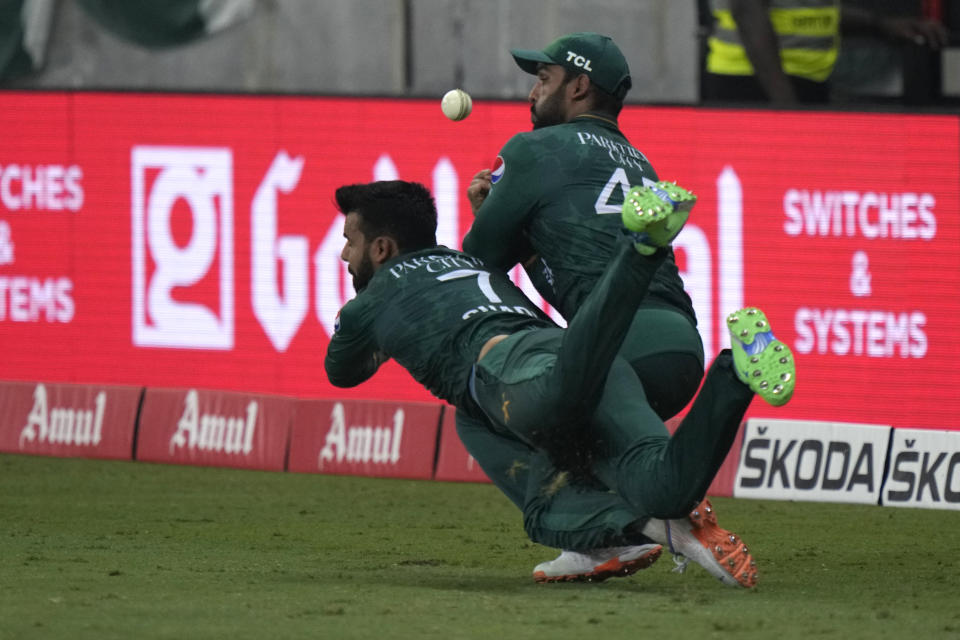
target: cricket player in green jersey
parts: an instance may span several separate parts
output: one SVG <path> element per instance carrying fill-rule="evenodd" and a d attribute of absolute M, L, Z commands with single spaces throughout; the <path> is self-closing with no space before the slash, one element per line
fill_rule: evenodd
<path fill-rule="evenodd" d="M 513 136 L 500 151 L 492 169 L 480 171 L 474 178 L 467 192 L 476 218 L 463 243 L 464 251 L 483 259 L 487 265 L 506 270 L 523 263 L 539 293 L 570 322 L 596 283 L 616 249 L 620 233 L 620 213 L 627 191 L 634 185 L 653 185 L 659 178 L 646 156 L 621 133 L 617 119 L 632 83 L 629 67 L 619 48 L 609 37 L 594 33 L 574 33 L 560 37 L 541 51 L 513 49 L 512 55 L 521 69 L 537 77 L 529 96 L 533 130 Z M 680 412 L 695 395 L 704 373 L 704 351 L 691 301 L 685 290 L 672 252 L 669 248 L 640 305 L 620 351 L 641 381 L 648 404 L 664 421 Z M 556 567 L 547 562 L 537 570 L 565 574 L 570 554 L 562 554 Z M 546 537 L 537 541 L 563 549 L 562 540 Z M 663 435 L 662 427 L 650 422 L 651 435 Z M 602 556 L 612 553 L 601 548 L 593 552 Z"/>
<path fill-rule="evenodd" d="M 541 51 L 515 49 L 511 53 L 520 67 L 537 78 L 530 95 L 533 130 L 513 136 L 501 149 L 492 170 L 478 172 L 467 191 L 475 215 L 474 223 L 462 242 L 464 251 L 483 259 L 488 266 L 508 270 L 518 263 L 524 264 L 538 292 L 570 322 L 597 281 L 615 249 L 620 231 L 619 216 L 625 195 L 633 185 L 652 185 L 659 179 L 651 163 L 621 132 L 616 121 L 631 83 L 629 66 L 611 38 L 593 33 L 574 33 L 561 37 Z M 665 420 L 681 411 L 695 394 L 704 373 L 704 354 L 693 307 L 681 280 L 672 250 L 668 250 L 638 311 L 621 353 L 640 376 L 653 409 Z"/>
<path fill-rule="evenodd" d="M 726 584 L 752 586 L 757 580 L 752 558 L 740 539 L 720 528 L 707 501 L 698 504 L 729 449 L 755 392 L 773 405 L 784 404 L 793 393 L 794 363 L 788 347 L 773 337 L 762 311 L 747 308 L 729 316 L 735 347 L 718 355 L 695 402 L 673 437 L 653 432 L 644 423 L 664 424 L 647 403 L 643 388 L 630 366 L 617 355 L 635 314 L 696 199 L 689 192 L 670 184 L 631 188 L 621 214 L 623 229 L 611 259 L 566 329 L 561 329 L 531 303 L 501 270 L 491 269 L 476 257 L 436 245 L 436 207 L 428 189 L 416 183 L 394 181 L 344 186 L 336 191 L 337 206 L 345 216 L 343 259 L 353 277 L 357 295 L 342 308 L 324 363 L 331 384 L 346 387 L 362 384 L 390 357 L 435 395 L 457 407 L 458 433 L 467 434 L 464 444 L 491 479 L 523 512 L 525 529 L 533 539 L 555 538 L 582 567 L 562 579 L 599 579 L 632 573 L 654 562 L 666 544 L 676 554 L 693 560 Z M 588 432 L 595 445 L 589 468 L 595 483 L 580 482 L 561 468 L 550 469 L 550 452 L 580 432 Z M 600 558 L 591 552 L 615 537 L 623 544 Z M 517 477 L 529 477 L 530 486 L 518 491 Z M 551 470 L 550 479 L 532 470 Z M 559 578 L 544 572 L 543 581 Z"/>

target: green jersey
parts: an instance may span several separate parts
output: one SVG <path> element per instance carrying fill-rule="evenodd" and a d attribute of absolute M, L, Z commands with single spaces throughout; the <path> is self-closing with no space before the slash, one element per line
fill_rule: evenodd
<path fill-rule="evenodd" d="M 395 257 L 381 266 L 364 289 L 341 309 L 325 360 L 326 371 L 331 384 L 342 387 L 356 386 L 371 377 L 383 361 L 392 357 L 434 395 L 456 406 L 464 406 L 470 370 L 487 340 L 499 334 L 511 334 L 530 327 L 556 327 L 502 272 L 487 270 L 480 259 L 439 246 Z"/>
<path fill-rule="evenodd" d="M 658 177 L 647 158 L 628 141 L 613 121 L 593 114 L 584 114 L 567 123 L 515 135 L 501 150 L 493 170 L 492 187 L 464 241 L 463 250 L 484 260 L 488 265 L 506 270 L 533 252 L 540 258 L 527 268 L 538 291 L 568 320 L 573 317 L 613 254 L 618 237 L 623 234 L 620 214 L 625 195 L 631 186 L 654 183 Z M 695 315 L 671 252 L 655 276 L 643 305 L 677 309 L 695 322 Z"/>

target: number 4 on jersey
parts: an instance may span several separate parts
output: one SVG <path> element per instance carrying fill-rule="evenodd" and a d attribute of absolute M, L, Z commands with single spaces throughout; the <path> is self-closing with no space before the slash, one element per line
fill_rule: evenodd
<path fill-rule="evenodd" d="M 621 213 L 623 203 L 629 190 L 633 185 L 629 182 L 624 168 L 617 168 L 612 174 L 604 186 L 595 203 L 595 210 L 597 214 Z M 611 204 L 611 199 L 617 186 L 619 186 L 621 191 L 620 197 L 616 199 L 617 204 Z M 654 186 L 656 182 L 644 176 L 642 182 L 644 186 Z"/>

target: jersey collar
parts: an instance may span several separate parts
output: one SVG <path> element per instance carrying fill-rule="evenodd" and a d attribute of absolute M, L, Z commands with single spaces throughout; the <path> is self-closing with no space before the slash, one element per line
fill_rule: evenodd
<path fill-rule="evenodd" d="M 618 124 L 616 119 L 609 116 L 593 112 L 587 112 L 574 117 L 571 121 L 586 120 L 606 125 L 616 130 L 619 130 Z"/>

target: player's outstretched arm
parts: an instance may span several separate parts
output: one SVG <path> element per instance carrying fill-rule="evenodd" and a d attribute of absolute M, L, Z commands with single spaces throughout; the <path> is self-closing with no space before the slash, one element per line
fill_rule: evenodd
<path fill-rule="evenodd" d="M 506 271 L 518 263 L 528 259 L 531 254 L 523 232 L 526 217 L 535 205 L 539 193 L 535 187 L 539 182 L 536 162 L 523 139 L 516 136 L 503 147 L 492 171 L 482 171 L 475 175 L 467 193 L 472 205 L 474 196 L 482 204 L 474 209 L 475 219 L 463 242 L 463 251 L 483 260 L 486 266 Z"/>
<path fill-rule="evenodd" d="M 357 386 L 370 378 L 389 357 L 378 348 L 373 331 L 373 315 L 365 312 L 355 298 L 345 305 L 338 316 L 334 334 L 330 341 L 324 363 L 327 376 L 331 384 L 340 388 Z"/>

